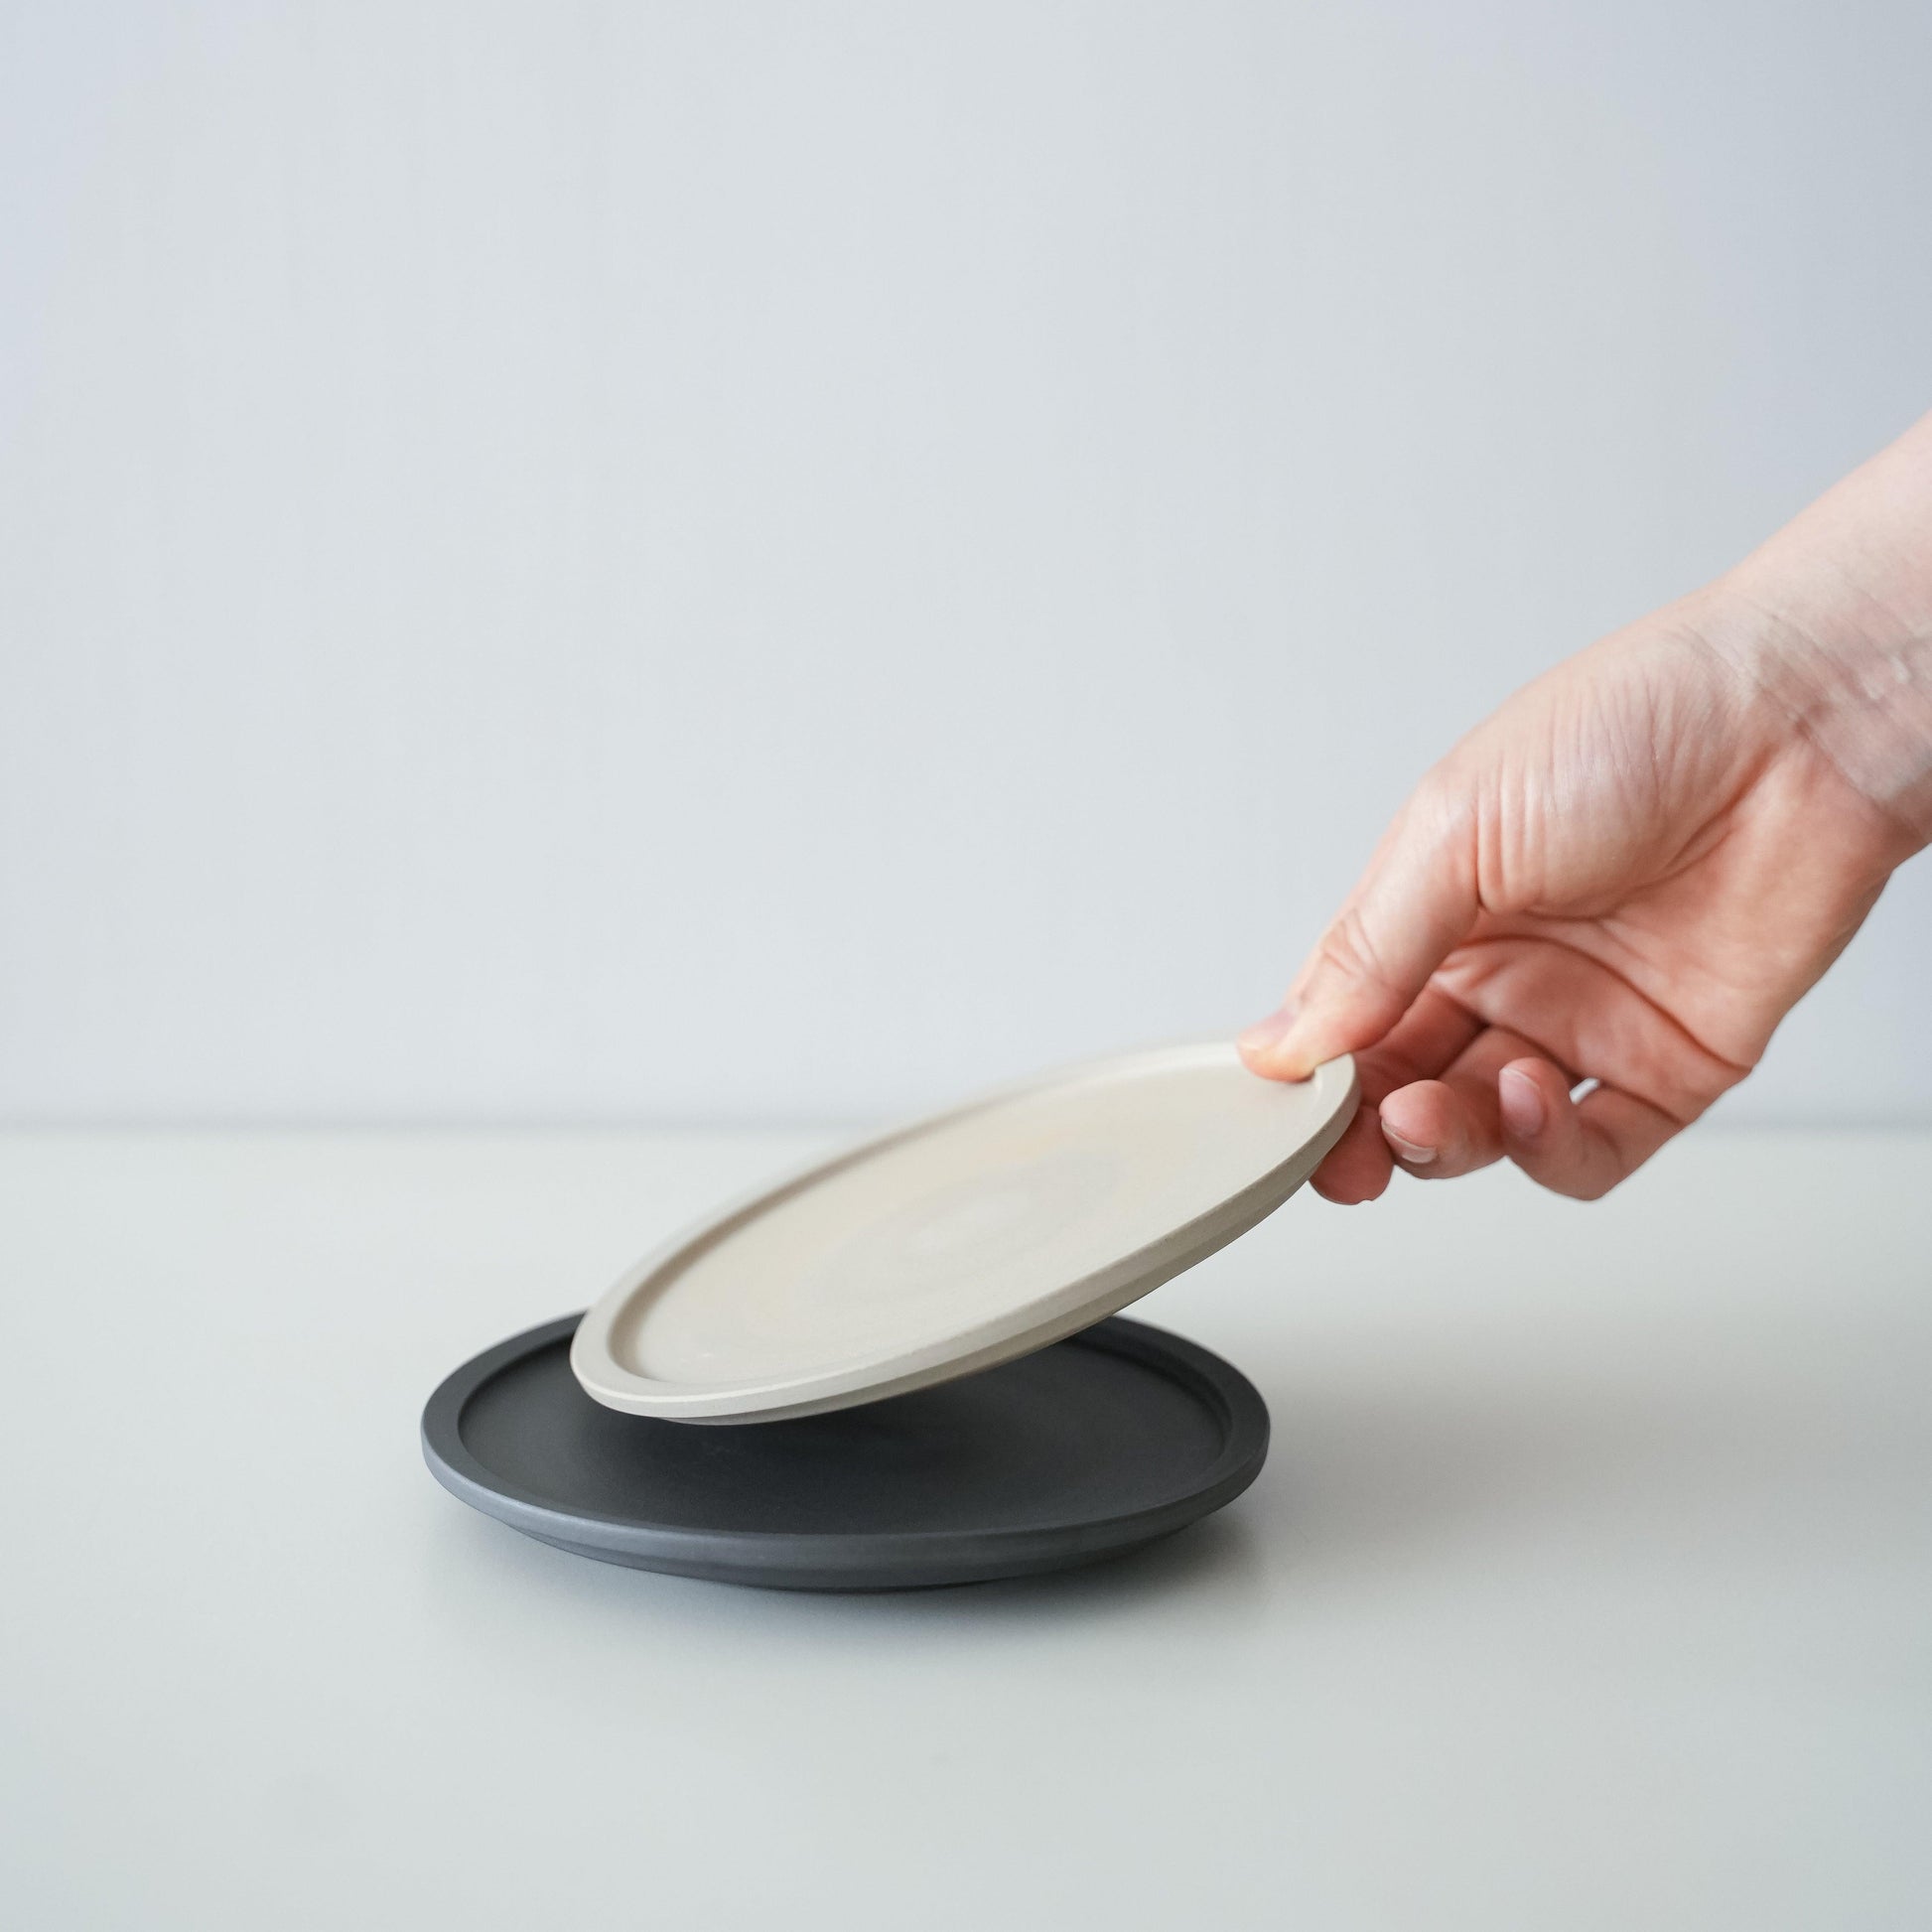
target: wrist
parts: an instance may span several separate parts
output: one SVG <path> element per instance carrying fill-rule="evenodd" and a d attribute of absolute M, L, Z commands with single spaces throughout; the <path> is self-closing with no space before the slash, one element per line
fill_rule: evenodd
<path fill-rule="evenodd" d="M 1862 469 L 1698 598 L 1700 632 L 1799 736 L 1808 741 L 1850 786 L 1879 810 L 1902 837 L 1900 859 L 1932 842 L 1932 417 Z"/>

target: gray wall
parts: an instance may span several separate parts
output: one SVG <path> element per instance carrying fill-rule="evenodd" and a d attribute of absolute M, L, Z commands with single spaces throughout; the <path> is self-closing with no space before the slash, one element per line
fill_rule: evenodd
<path fill-rule="evenodd" d="M 1058 5 L 14 5 L 0 17 L 0 1105 L 12 1119 L 498 1119 L 865 1116 L 1085 1048 L 1242 1022 L 1269 1005 L 1410 780 L 1453 736 L 1543 664 L 1715 572 L 1932 402 L 1932 8 L 1888 4 Z M 1919 862 L 1728 1112 L 1761 1118 L 1932 1120 L 1932 861 Z"/>

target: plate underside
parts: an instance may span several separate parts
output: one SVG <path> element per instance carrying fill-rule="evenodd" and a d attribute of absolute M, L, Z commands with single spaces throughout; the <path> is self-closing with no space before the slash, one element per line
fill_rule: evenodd
<path fill-rule="evenodd" d="M 1337 1059 L 1297 1085 L 1257 1079 L 1224 1041 L 1128 1053 L 1035 1077 L 867 1142 L 725 1208 L 636 1264 L 590 1311 L 576 1339 L 572 1364 L 586 1390 L 613 1409 L 679 1422 L 766 1423 L 889 1398 L 1039 1349 L 1114 1312 L 1246 1231 L 1296 1191 L 1345 1127 L 1356 1103 L 1353 1064 Z"/>

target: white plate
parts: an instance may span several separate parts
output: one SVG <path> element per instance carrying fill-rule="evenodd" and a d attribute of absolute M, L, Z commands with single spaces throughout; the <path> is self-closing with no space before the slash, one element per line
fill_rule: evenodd
<path fill-rule="evenodd" d="M 1338 1058 L 1293 1086 L 1249 1074 L 1230 1045 L 1213 1042 L 1117 1055 L 1019 1083 L 865 1143 L 733 1204 L 640 1261 L 583 1317 L 570 1354 L 575 1376 L 598 1402 L 637 1415 L 704 1423 L 767 1421 L 842 1409 L 953 1378 L 1038 1348 L 1112 1313 L 1256 1225 L 1307 1178 L 1351 1119 L 1358 1094 L 1352 1061 Z"/>

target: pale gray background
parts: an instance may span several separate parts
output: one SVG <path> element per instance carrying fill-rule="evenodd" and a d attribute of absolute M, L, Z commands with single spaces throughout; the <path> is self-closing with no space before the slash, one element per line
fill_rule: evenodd
<path fill-rule="evenodd" d="M 1270 1003 L 1409 781 L 1452 737 L 1542 664 L 1712 574 L 1932 402 L 1932 9 L 1887 4 L 1059 5 L 18 5 L 0 15 L 0 1105 L 12 1119 L 653 1119 L 868 1115 L 1086 1048 L 1242 1022 Z M 1931 1120 L 1932 1042 L 1922 1022 L 1932 875 L 1921 861 L 1729 1112 L 1762 1118 Z"/>

